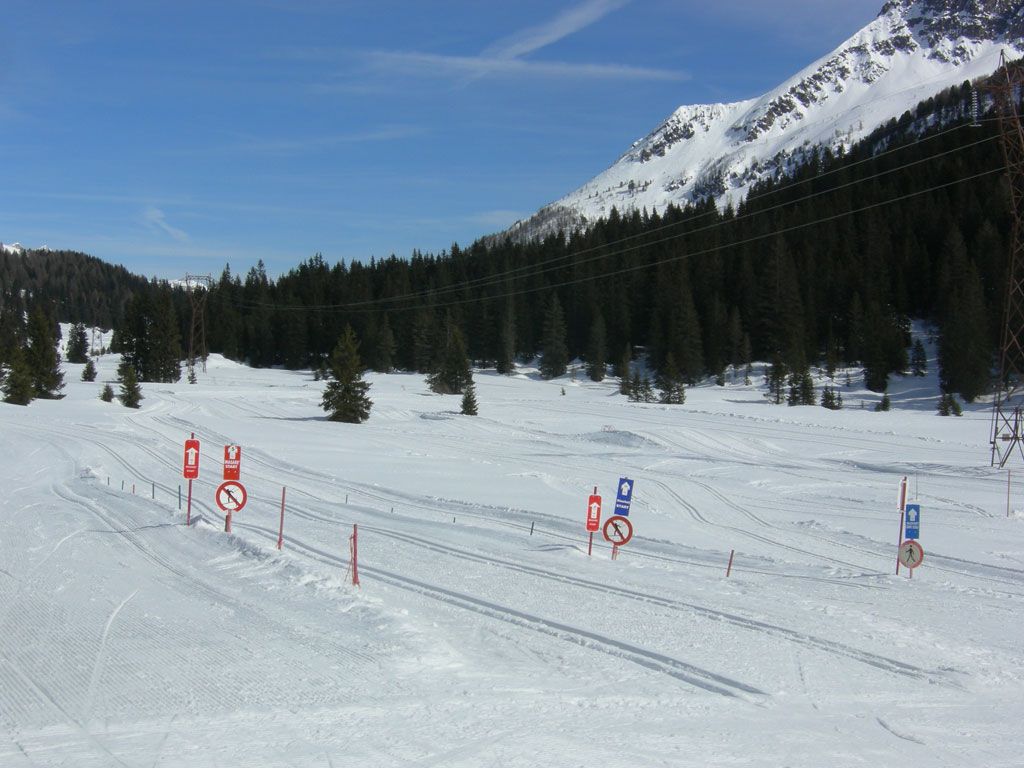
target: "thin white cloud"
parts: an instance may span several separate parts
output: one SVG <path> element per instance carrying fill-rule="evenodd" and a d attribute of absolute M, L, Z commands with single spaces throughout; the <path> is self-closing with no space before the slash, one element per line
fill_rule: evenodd
<path fill-rule="evenodd" d="M 426 77 L 451 75 L 477 77 L 486 75 L 564 77 L 647 80 L 684 80 L 690 77 L 685 73 L 668 70 L 613 64 L 581 64 L 558 61 L 533 61 L 475 56 L 457 56 L 412 52 L 390 51 L 375 51 L 368 55 L 369 62 L 378 69 L 394 73 Z"/>
<path fill-rule="evenodd" d="M 167 222 L 164 211 L 154 206 L 150 206 L 143 211 L 143 219 L 146 224 L 152 228 L 162 231 L 178 242 L 188 242 L 189 236 L 182 230 L 174 227 Z"/>
<path fill-rule="evenodd" d="M 492 75 L 522 77 L 654 80 L 689 80 L 687 73 L 662 69 L 607 63 L 582 63 L 532 59 L 527 56 L 583 30 L 628 4 L 631 0 L 585 0 L 542 24 L 524 29 L 495 42 L 476 55 L 451 55 L 410 51 L 396 51 L 378 50 L 365 53 L 365 60 L 371 68 L 383 73 L 425 77 L 455 77 L 472 80 Z M 316 56 L 324 56 L 321 50 Z"/>
<path fill-rule="evenodd" d="M 414 126 L 386 126 L 365 131 L 290 139 L 254 139 L 240 143 L 234 148 L 242 151 L 269 154 L 290 154 L 327 149 L 342 145 L 390 141 L 408 138 L 422 133 L 424 129 Z"/>
<path fill-rule="evenodd" d="M 488 47 L 482 54 L 484 58 L 507 59 L 515 59 L 525 56 L 584 29 L 627 4 L 629 0 L 589 0 L 565 11 L 546 23 L 523 30 Z"/>

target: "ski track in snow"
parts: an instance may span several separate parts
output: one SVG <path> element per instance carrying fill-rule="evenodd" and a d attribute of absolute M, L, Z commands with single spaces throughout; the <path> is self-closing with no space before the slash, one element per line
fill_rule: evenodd
<path fill-rule="evenodd" d="M 1014 521 L 994 513 L 1006 484 L 973 466 L 973 425 L 919 414 L 874 415 L 777 408 L 730 398 L 733 388 L 693 389 L 679 410 L 629 405 L 605 392 L 615 385 L 573 387 L 565 398 L 545 382 L 478 377 L 483 416 L 471 420 L 450 413 L 451 399 L 422 395 L 418 377 L 375 377 L 377 418 L 356 429 L 329 424 L 315 414 L 319 390 L 300 374 L 245 369 L 213 360 L 209 385 L 149 385 L 141 411 L 100 405 L 89 386 L 70 381 L 68 400 L 0 412 L 13 469 L 0 522 L 0 765 L 413 764 L 566 764 L 566 759 L 610 765 L 705 765 L 708 754 L 733 762 L 755 753 L 772 765 L 878 764 L 913 758 L 923 765 L 1013 765 L 1024 744 L 1005 729 L 1020 716 L 1021 653 L 1011 639 L 1024 595 L 1023 543 Z M 603 541 L 587 559 L 581 504 L 596 482 L 607 489 L 619 475 L 634 478 L 636 538 L 612 564 Z M 900 474 L 915 475 L 925 509 L 925 563 L 911 582 L 894 578 L 892 497 Z M 249 502 L 226 537 L 211 493 L 219 482 L 221 444 L 241 443 Z M 193 432 L 202 440 L 201 478 L 193 483 L 193 528 L 177 507 L 183 439 Z M 345 542 L 352 523 L 359 523 L 362 591 L 342 583 L 350 566 Z M 275 551 L 280 487 L 288 487 L 284 553 Z M 610 725 L 639 739 L 631 749 L 603 738 Z M 724 555 L 741 545 L 731 579 L 724 579 Z"/>

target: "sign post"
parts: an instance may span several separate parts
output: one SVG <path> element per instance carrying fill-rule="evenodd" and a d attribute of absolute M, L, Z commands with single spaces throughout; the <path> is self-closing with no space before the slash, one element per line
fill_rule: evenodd
<path fill-rule="evenodd" d="M 631 478 L 619 478 L 617 489 L 617 495 L 615 507 L 615 515 L 628 516 L 635 484 Z"/>
<path fill-rule="evenodd" d="M 226 445 L 224 449 L 223 479 L 236 481 L 240 480 L 240 472 L 241 450 L 240 446 L 234 445 Z"/>
<path fill-rule="evenodd" d="M 187 514 L 186 519 L 186 525 L 190 527 L 192 492 L 192 480 L 198 478 L 199 474 L 200 442 L 196 439 L 193 431 L 190 438 L 185 441 L 183 467 L 183 477 L 188 480 Z"/>
<path fill-rule="evenodd" d="M 908 539 L 901 543 L 898 554 L 899 561 L 909 569 L 911 579 L 913 570 L 920 566 L 924 558 L 923 547 L 915 540 Z"/>
<path fill-rule="evenodd" d="M 920 535 L 920 519 L 921 509 L 920 504 L 916 503 L 906 504 L 905 511 L 904 538 L 910 540 L 917 540 Z"/>
<path fill-rule="evenodd" d="M 903 540 L 904 511 L 907 497 L 907 477 L 903 476 L 901 480 L 898 498 L 898 509 L 900 513 L 900 528 L 898 538 L 898 546 Z M 901 560 L 897 557 L 896 570 L 896 575 L 899 575 L 900 564 Z"/>
<path fill-rule="evenodd" d="M 633 528 L 631 523 L 628 518 L 620 516 L 612 516 L 607 519 L 603 527 L 603 535 L 605 539 L 615 547 L 623 546 L 629 542 L 633 535 Z"/>
<path fill-rule="evenodd" d="M 595 486 L 593 492 L 588 499 L 586 523 L 586 529 L 589 533 L 588 556 L 592 555 L 593 536 L 594 532 L 600 530 L 601 505 L 602 503 L 601 496 L 597 494 L 597 487 Z"/>
<path fill-rule="evenodd" d="M 231 532 L 231 521 L 232 513 L 240 510 L 245 506 L 247 499 L 247 494 L 243 485 L 236 481 L 225 481 L 216 489 L 215 500 L 219 508 L 226 513 L 225 520 L 225 532 Z"/>

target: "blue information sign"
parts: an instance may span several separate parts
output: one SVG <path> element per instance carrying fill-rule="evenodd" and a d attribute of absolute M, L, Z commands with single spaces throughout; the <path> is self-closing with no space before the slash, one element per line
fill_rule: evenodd
<path fill-rule="evenodd" d="M 634 486 L 632 479 L 628 478 L 619 478 L 615 508 L 615 514 L 628 517 Z"/>
<path fill-rule="evenodd" d="M 921 509 L 919 504 L 907 504 L 905 508 L 905 525 L 904 530 L 905 538 L 915 540 L 919 538 L 920 524 L 920 515 Z"/>

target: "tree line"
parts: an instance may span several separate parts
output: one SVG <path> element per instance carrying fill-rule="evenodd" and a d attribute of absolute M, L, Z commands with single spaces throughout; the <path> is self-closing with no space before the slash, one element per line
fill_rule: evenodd
<path fill-rule="evenodd" d="M 527 243 L 489 238 L 441 252 L 329 265 L 319 253 L 273 280 L 261 262 L 240 276 L 226 266 L 211 288 L 205 304 L 208 349 L 253 365 L 333 371 L 338 344 L 350 331 L 362 367 L 423 372 L 440 391 L 464 391 L 466 382 L 440 383 L 438 377 L 460 353 L 470 363 L 510 374 L 516 361 L 537 358 L 544 377 L 562 376 L 573 358 L 583 359 L 587 376 L 599 381 L 610 372 L 620 378 L 623 393 L 640 400 L 655 397 L 634 362 L 642 356 L 665 402 L 682 402 L 686 386 L 709 376 L 724 384 L 727 370 L 749 372 L 753 360 L 769 361 L 768 389 L 774 401 L 801 404 L 813 397 L 809 366 L 863 365 L 866 387 L 884 393 L 891 374 L 911 369 L 910 319 L 924 319 L 938 330 L 941 390 L 971 401 L 991 387 L 993 356 L 1001 320 L 1011 219 L 998 128 L 990 110 L 977 127 L 970 127 L 972 87 L 966 83 L 928 100 L 846 151 L 804 150 L 793 155 L 790 174 L 758 183 L 738 206 L 719 210 L 711 200 L 658 211 L 611 212 L 582 232 L 564 233 Z M 177 381 L 190 312 L 186 293 L 165 283 L 143 280 L 132 285 L 120 303 L 103 310 L 115 318 L 115 346 L 142 381 Z M 65 319 L 82 319 L 83 309 L 64 304 Z M 4 287 L 8 307 L 18 303 L 13 291 Z M 830 390 L 826 408 L 842 401 Z M 93 287 L 83 283 L 78 293 L 90 295 Z"/>

